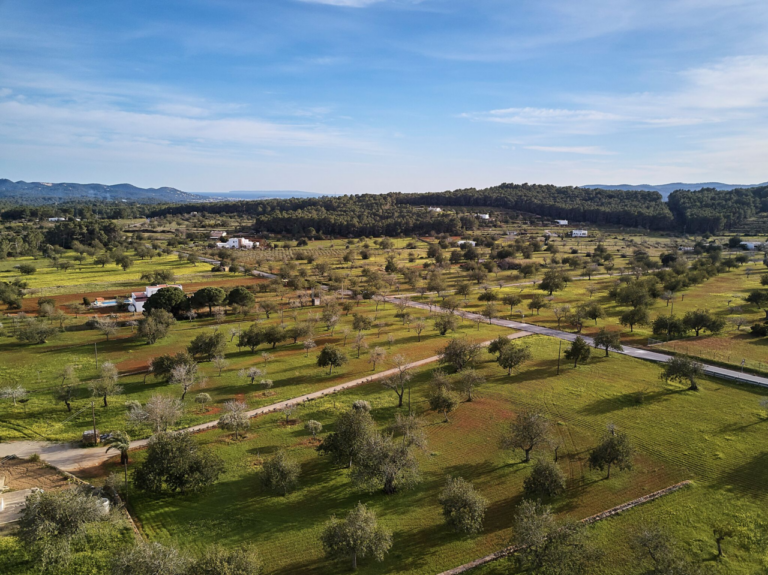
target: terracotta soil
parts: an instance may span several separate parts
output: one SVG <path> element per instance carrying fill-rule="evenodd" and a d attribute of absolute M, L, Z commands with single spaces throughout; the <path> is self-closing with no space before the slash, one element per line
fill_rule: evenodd
<path fill-rule="evenodd" d="M 33 488 L 37 487 L 46 490 L 54 490 L 63 488 L 68 485 L 67 479 L 57 471 L 47 466 L 41 462 L 37 462 L 21 459 L 13 459 L 0 464 L 0 478 L 5 477 L 5 485 L 14 491 Z"/>

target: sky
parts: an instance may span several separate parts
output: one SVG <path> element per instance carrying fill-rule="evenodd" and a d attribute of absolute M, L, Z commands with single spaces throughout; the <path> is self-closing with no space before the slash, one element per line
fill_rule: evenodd
<path fill-rule="evenodd" d="M 326 193 L 420 192 L 495 185 L 503 182 L 572 185 L 722 181 L 733 185 L 768 181 L 768 2 L 747 0 L 135 0 L 126 3 L 109 0 L 0 0 L 0 177 L 14 180 L 170 186 L 192 192 L 223 192 L 231 190 L 302 190 Z"/>

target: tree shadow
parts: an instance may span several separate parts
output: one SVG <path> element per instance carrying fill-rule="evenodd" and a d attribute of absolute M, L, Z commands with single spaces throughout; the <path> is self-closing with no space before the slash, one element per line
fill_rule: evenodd
<path fill-rule="evenodd" d="M 677 390 L 660 390 L 648 393 L 639 391 L 621 394 L 606 398 L 601 398 L 582 408 L 577 412 L 583 415 L 594 416 L 605 415 L 616 411 L 634 407 L 637 408 L 662 402 L 674 395 L 688 391 L 687 389 L 679 389 Z M 638 395 L 642 392 L 642 396 Z"/>
<path fill-rule="evenodd" d="M 715 485 L 719 488 L 740 494 L 753 496 L 761 498 L 768 494 L 768 452 L 764 452 L 754 457 L 751 461 L 733 468 L 729 471 L 720 476 Z"/>

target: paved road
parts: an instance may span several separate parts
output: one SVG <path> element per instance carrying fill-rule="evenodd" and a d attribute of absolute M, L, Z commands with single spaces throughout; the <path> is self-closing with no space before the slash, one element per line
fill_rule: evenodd
<path fill-rule="evenodd" d="M 40 441 L 17 441 L 19 442 L 0 443 L 0 458 L 12 454 L 25 458 L 37 453 L 45 462 L 65 471 L 74 472 L 96 466 L 117 455 L 114 450 L 107 453 L 105 447 L 82 448 L 79 443 L 69 444 Z M 397 369 L 389 369 L 314 392 L 251 410 L 245 413 L 250 418 L 279 411 L 288 406 L 296 406 L 347 389 L 386 378 L 396 373 Z M 189 427 L 182 430 L 196 433 L 217 428 L 217 420 Z M 440 357 L 436 355 L 409 363 L 407 367 L 416 368 L 437 361 Z M 148 439 L 132 441 L 132 449 L 145 448 Z M 529 332 L 519 331 L 508 336 L 511 340 L 531 335 Z M 490 340 L 481 344 L 485 346 L 490 345 Z"/>
<path fill-rule="evenodd" d="M 496 325 L 534 334 L 544 335 L 568 341 L 574 341 L 579 334 L 572 333 L 546 327 L 533 325 L 512 320 L 494 319 L 490 322 Z M 768 378 L 741 372 L 734 370 L 706 364 L 702 364 L 707 375 L 734 380 L 750 384 L 768 387 Z M 613 352 L 640 359 L 658 362 L 668 362 L 672 356 L 665 354 L 628 346 L 623 346 L 623 352 Z M 394 297 L 388 297 L 387 300 L 393 303 L 400 301 L 406 302 L 408 306 L 428 310 L 431 307 L 427 304 L 406 299 L 401 299 Z M 465 318 L 473 320 L 480 318 L 484 321 L 489 321 L 480 315 L 474 313 L 461 311 L 456 312 Z M 587 336 L 582 336 L 590 345 L 594 345 L 593 339 Z M 433 305 L 433 309 L 437 307 Z"/>

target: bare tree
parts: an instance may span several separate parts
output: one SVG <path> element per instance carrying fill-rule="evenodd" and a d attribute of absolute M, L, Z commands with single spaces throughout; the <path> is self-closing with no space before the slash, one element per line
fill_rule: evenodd
<path fill-rule="evenodd" d="M 106 337 L 108 342 L 109 338 L 117 333 L 117 325 L 116 321 L 112 318 L 108 316 L 98 316 L 94 318 L 93 323 L 94 327 Z"/>
<path fill-rule="evenodd" d="M 268 362 L 274 359 L 273 355 L 265 351 L 261 353 L 261 357 L 264 363 L 264 375 L 265 373 L 266 375 L 267 371 Z"/>
<path fill-rule="evenodd" d="M 377 363 L 383 361 L 387 354 L 386 350 L 382 347 L 377 346 L 370 352 L 368 361 L 372 364 L 372 370 L 375 371 Z"/>
<path fill-rule="evenodd" d="M 145 406 L 136 405 L 132 405 L 127 416 L 130 422 L 138 424 L 146 424 L 150 425 L 155 433 L 164 431 L 176 424 L 183 414 L 183 403 L 178 399 L 162 395 L 153 395 L 147 402 Z"/>
<path fill-rule="evenodd" d="M 257 377 L 261 377 L 266 374 L 264 371 L 255 367 L 251 367 L 247 369 L 242 369 L 238 371 L 238 376 L 243 379 L 250 379 L 250 384 L 253 385 Z"/>
<path fill-rule="evenodd" d="M 413 377 L 413 373 L 409 366 L 409 361 L 405 356 L 398 354 L 393 357 L 391 361 L 392 368 L 396 370 L 395 374 L 381 381 L 383 386 L 394 391 L 398 397 L 398 407 L 403 407 L 403 400 L 406 389 L 409 389 L 409 383 Z M 410 404 L 409 411 L 410 413 Z"/>
<path fill-rule="evenodd" d="M 221 376 L 222 370 L 227 367 L 229 363 L 223 355 L 216 355 L 212 360 L 213 365 L 218 369 L 218 375 Z"/>
<path fill-rule="evenodd" d="M 317 346 L 315 342 L 312 338 L 306 338 L 303 343 L 303 347 L 305 351 L 305 357 L 308 357 L 308 354 L 310 350 L 316 348 Z"/>
<path fill-rule="evenodd" d="M 94 396 L 99 396 L 103 398 L 103 403 L 104 407 L 108 407 L 108 396 L 118 395 L 122 392 L 122 388 L 117 384 L 119 375 L 116 366 L 110 362 L 104 362 L 100 369 L 100 377 L 94 380 L 89 384 L 89 388 Z"/>
<path fill-rule="evenodd" d="M 202 385 L 204 381 L 201 377 L 198 371 L 198 363 L 187 364 L 189 363 L 184 363 L 174 367 L 171 371 L 169 381 L 173 384 L 178 384 L 182 390 L 181 400 L 183 401 L 188 391 L 198 385 Z"/>
<path fill-rule="evenodd" d="M 13 405 L 16 406 L 18 401 L 24 399 L 28 393 L 28 391 L 20 385 L 6 387 L 0 390 L 0 398 L 6 399 L 10 399 L 13 401 Z"/>
<path fill-rule="evenodd" d="M 357 353 L 357 357 L 359 358 L 362 350 L 368 349 L 368 345 L 366 341 L 365 342 L 365 337 L 363 333 L 358 333 L 355 337 L 354 344 L 353 344 L 356 349 Z"/>
<path fill-rule="evenodd" d="M 235 432 L 235 440 L 239 440 L 239 433 L 246 430 L 250 427 L 250 421 L 247 414 L 247 406 L 244 402 L 231 400 L 224 403 L 224 413 L 218 422 L 218 427 L 225 430 Z"/>

